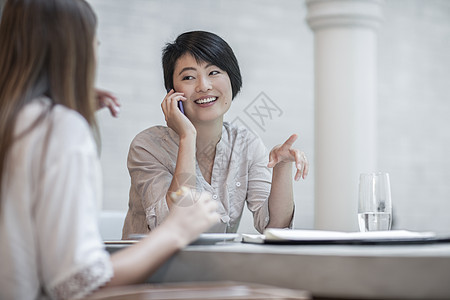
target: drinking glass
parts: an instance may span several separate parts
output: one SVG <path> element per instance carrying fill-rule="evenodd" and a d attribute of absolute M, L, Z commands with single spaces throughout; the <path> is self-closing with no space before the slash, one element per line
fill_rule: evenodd
<path fill-rule="evenodd" d="M 358 215 L 359 227 L 361 232 L 390 230 L 392 217 L 392 208 L 390 186 L 389 173 L 365 173 L 360 175 L 359 188 L 359 194 Z"/>

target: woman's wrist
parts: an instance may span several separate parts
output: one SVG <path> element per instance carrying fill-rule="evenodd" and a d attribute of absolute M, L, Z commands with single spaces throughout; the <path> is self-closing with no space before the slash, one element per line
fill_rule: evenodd
<path fill-rule="evenodd" d="M 293 162 L 291 161 L 280 161 L 282 162 L 278 162 L 274 167 L 274 169 L 280 170 L 283 169 L 292 169 Z"/>
<path fill-rule="evenodd" d="M 195 161 L 196 141 L 196 134 L 190 134 L 192 135 L 188 135 L 181 137 L 180 136 L 179 145 L 177 162 L 177 166 L 183 161 L 185 162 L 181 164 L 183 172 L 186 172 L 189 168 L 186 169 L 186 160 L 185 160 L 187 157 L 189 162 Z M 195 165 L 196 164 L 192 165 L 192 170 L 195 174 Z"/>
<path fill-rule="evenodd" d="M 169 216 L 166 220 L 165 228 L 170 236 L 170 239 L 172 239 L 172 242 L 176 249 L 177 250 L 179 250 L 183 248 L 188 245 L 191 241 L 190 237 L 190 233 L 187 231 L 185 226 L 177 220 L 177 217 L 173 215 L 169 215 Z"/>
<path fill-rule="evenodd" d="M 193 141 L 195 144 L 197 133 L 195 129 L 184 133 L 180 135 L 179 136 L 180 142 L 186 142 Z"/>
<path fill-rule="evenodd" d="M 183 248 L 188 245 L 190 241 L 186 238 L 186 234 L 184 233 L 183 232 L 183 228 L 180 227 L 182 226 L 176 226 L 176 224 L 172 224 L 174 225 L 170 231 L 170 235 L 172 236 L 173 240 L 173 245 L 174 243 L 176 249 L 179 250 Z"/>

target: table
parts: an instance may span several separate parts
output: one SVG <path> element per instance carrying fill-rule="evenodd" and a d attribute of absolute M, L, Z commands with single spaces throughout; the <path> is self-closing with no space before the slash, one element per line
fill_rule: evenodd
<path fill-rule="evenodd" d="M 188 299 L 197 300 L 212 300 L 210 299 L 222 300 L 311 300 L 310 296 L 308 292 L 257 284 L 251 284 L 226 281 L 228 282 L 190 282 L 162 284 L 146 284 L 114 287 L 98 290 L 84 300 L 141 300 L 145 299 L 160 300 L 184 300 Z"/>
<path fill-rule="evenodd" d="M 222 281 L 226 280 L 273 285 L 281 287 L 310 291 L 315 298 L 397 299 L 439 299 L 450 298 L 450 243 L 413 245 L 263 245 L 232 242 L 213 245 L 193 245 L 187 247 L 173 256 L 147 281 L 151 283 L 195 281 Z M 107 245 L 107 249 L 112 253 L 127 245 Z"/>

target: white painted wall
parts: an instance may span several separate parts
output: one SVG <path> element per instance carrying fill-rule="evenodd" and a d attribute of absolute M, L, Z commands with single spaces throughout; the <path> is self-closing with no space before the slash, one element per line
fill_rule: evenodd
<path fill-rule="evenodd" d="M 231 121 L 238 117 L 262 137 L 268 148 L 281 142 L 295 131 L 300 137 L 296 145 L 307 153 L 311 162 L 311 173 L 306 181 L 295 183 L 296 207 L 295 228 L 312 228 L 314 212 L 314 171 L 313 34 L 305 22 L 306 8 L 304 1 L 298 0 L 170 0 L 90 0 L 99 17 L 98 35 L 100 40 L 98 86 L 114 91 L 123 103 L 121 117 L 113 120 L 105 110 L 99 113 L 103 141 L 102 162 L 104 173 L 104 193 L 103 210 L 127 210 L 129 177 L 126 167 L 126 159 L 130 142 L 137 133 L 148 127 L 165 123 L 160 108 L 164 93 L 160 56 L 162 47 L 182 32 L 196 29 L 213 31 L 229 42 L 239 60 L 244 80 L 243 90 L 235 100 L 226 118 Z M 394 228 L 445 231 L 450 228 L 450 111 L 450 0 L 387 0 L 384 6 L 384 22 L 379 30 L 378 51 L 377 158 L 379 170 L 390 172 L 395 218 Z M 274 116 L 261 128 L 243 111 L 262 91 L 282 110 L 282 116 Z M 249 214 L 244 214 L 240 232 L 254 232 Z"/>

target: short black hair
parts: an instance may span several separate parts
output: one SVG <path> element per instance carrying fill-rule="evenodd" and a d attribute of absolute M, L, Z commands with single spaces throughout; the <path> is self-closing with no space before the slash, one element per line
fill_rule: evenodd
<path fill-rule="evenodd" d="M 202 31 L 190 31 L 179 35 L 173 43 L 168 43 L 163 50 L 162 63 L 164 75 L 164 82 L 166 90 L 173 89 L 173 77 L 176 61 L 182 56 L 187 53 L 191 54 L 198 62 L 205 62 L 210 63 L 227 72 L 232 86 L 232 100 L 238 93 L 242 86 L 242 78 L 237 60 L 230 46 L 220 37 L 214 33 Z"/>

